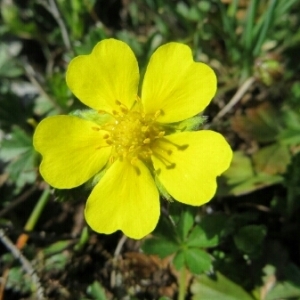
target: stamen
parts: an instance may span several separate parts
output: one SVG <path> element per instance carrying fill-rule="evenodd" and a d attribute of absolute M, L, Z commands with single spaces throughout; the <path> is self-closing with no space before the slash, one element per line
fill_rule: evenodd
<path fill-rule="evenodd" d="M 162 114 L 162 110 L 157 110 L 154 115 L 154 119 L 156 119 Z"/>
<path fill-rule="evenodd" d="M 162 138 L 165 134 L 165 131 L 160 131 L 158 135 L 158 138 Z"/>
<path fill-rule="evenodd" d="M 153 153 L 151 148 L 155 148 L 154 141 L 164 136 L 163 126 L 156 122 L 155 119 L 162 113 L 159 109 L 155 114 L 149 115 L 145 114 L 141 108 L 135 107 L 134 109 L 130 110 L 118 100 L 114 100 L 117 106 L 112 112 L 114 116 L 114 121 L 99 127 L 107 132 L 103 134 L 103 138 L 108 146 L 113 146 L 114 156 L 118 159 L 127 159 L 129 162 L 135 158 L 148 161 Z M 163 155 L 167 157 L 173 152 L 166 149 Z M 171 163 L 164 160 L 164 163 L 170 168 L 175 166 Z M 137 97 L 136 103 L 141 100 Z"/>
<path fill-rule="evenodd" d="M 123 113 L 128 113 L 128 110 L 126 106 L 122 104 L 121 103 L 120 108 Z"/>
<path fill-rule="evenodd" d="M 165 138 L 162 138 L 161 141 L 164 142 L 168 143 L 175 147 L 179 150 L 182 151 L 186 150 L 189 146 L 189 144 L 181 145 L 179 145 Z"/>
<path fill-rule="evenodd" d="M 130 162 L 132 166 L 133 164 L 135 166 L 138 160 L 138 158 L 137 157 L 133 157 Z"/>
<path fill-rule="evenodd" d="M 93 130 L 98 131 L 101 129 L 98 127 L 92 127 Z"/>
<path fill-rule="evenodd" d="M 156 152 L 153 152 L 154 156 L 155 156 L 165 165 L 167 169 L 172 169 L 176 167 L 176 165 L 177 164 L 173 163 L 166 158 L 160 154 Z"/>

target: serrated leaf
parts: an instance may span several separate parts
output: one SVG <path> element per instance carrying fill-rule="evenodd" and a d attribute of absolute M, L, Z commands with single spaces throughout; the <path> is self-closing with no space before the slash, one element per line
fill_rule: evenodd
<path fill-rule="evenodd" d="M 170 218 L 164 215 L 163 214 L 159 220 L 158 224 L 152 234 L 156 237 L 163 238 L 161 239 L 166 239 L 175 243 L 178 243 L 178 236 L 174 224 Z"/>
<path fill-rule="evenodd" d="M 242 182 L 254 176 L 254 173 L 252 165 L 251 159 L 242 152 L 240 151 L 239 151 L 234 152 L 234 153 L 232 162 L 229 168 L 226 172 L 224 172 L 223 176 L 225 176 L 229 185 L 231 185 Z"/>
<path fill-rule="evenodd" d="M 266 173 L 272 175 L 281 174 L 285 172 L 288 164 L 289 164 L 291 159 L 291 155 L 287 147 L 287 146 L 277 143 L 262 148 L 253 155 L 253 160 L 256 170 L 260 173 Z"/>
<path fill-rule="evenodd" d="M 220 232 L 221 232 L 221 228 L 214 228 L 210 227 L 207 225 L 203 228 L 201 222 L 200 225 L 196 225 L 193 229 L 188 237 L 187 241 L 187 245 L 190 247 L 194 247 L 207 248 L 216 246 L 219 242 Z M 206 228 L 206 230 L 203 229 Z"/>
<path fill-rule="evenodd" d="M 9 55 L 8 49 L 6 45 L 2 43 L 0 45 L 0 77 L 13 78 L 17 77 L 23 74 L 24 72 L 20 65 L 17 64 L 16 60 Z"/>
<path fill-rule="evenodd" d="M 12 127 L 16 125 L 23 129 L 27 124 L 27 119 L 32 115 L 31 111 L 32 109 L 33 103 L 29 102 L 24 103 L 20 98 L 10 93 L 6 93 L 5 95 L 1 95 L 0 102 L 0 126 L 3 131 L 10 132 Z"/>
<path fill-rule="evenodd" d="M 177 270 L 180 270 L 185 264 L 185 255 L 183 250 L 179 250 L 176 254 L 174 258 L 173 259 L 173 264 Z"/>
<path fill-rule="evenodd" d="M 179 249 L 179 245 L 169 240 L 168 240 L 161 238 L 157 238 L 153 237 L 155 238 L 150 238 L 145 240 L 142 246 L 142 250 L 147 254 L 157 255 L 161 258 L 164 258 L 172 254 L 177 252 Z"/>
<path fill-rule="evenodd" d="M 237 248 L 244 253 L 249 254 L 254 254 L 259 251 L 261 250 L 261 246 L 264 239 L 267 233 L 266 227 L 261 225 L 249 225 L 241 228 L 234 236 L 234 241 Z"/>
<path fill-rule="evenodd" d="M 188 269 L 194 274 L 200 274 L 210 269 L 212 262 L 212 260 L 209 254 L 199 249 L 195 248 L 189 248 L 184 251 L 185 259 L 186 264 Z"/>
<path fill-rule="evenodd" d="M 178 224 L 177 222 L 176 230 L 178 234 L 182 241 L 184 241 L 188 234 L 194 223 L 194 216 L 191 210 L 192 209 L 186 208 L 182 211 Z"/>
<path fill-rule="evenodd" d="M 246 110 L 246 115 L 240 115 L 233 117 L 231 124 L 233 129 L 238 135 L 247 140 L 255 140 L 259 142 L 271 142 L 276 140 L 277 136 L 280 131 L 280 126 L 278 121 L 279 117 L 279 114 L 271 104 L 266 102 L 255 108 L 250 108 Z"/>
<path fill-rule="evenodd" d="M 27 183 L 33 183 L 36 177 L 35 164 L 37 154 L 34 149 L 32 143 L 32 138 L 19 128 L 15 127 L 11 136 L 3 141 L 0 153 L 0 157 L 3 161 L 8 162 L 5 171 L 9 174 L 9 178 L 14 182 L 19 189 Z"/>
<path fill-rule="evenodd" d="M 283 177 L 279 175 L 273 175 L 273 176 L 266 174 L 258 174 L 258 175 L 235 187 L 231 190 L 232 194 L 235 195 L 240 195 L 247 194 L 260 189 L 276 184 L 280 183 L 283 181 Z"/>
<path fill-rule="evenodd" d="M 204 231 L 202 229 L 199 225 L 196 225 L 192 230 L 188 237 L 187 242 L 187 246 L 190 247 L 203 247 L 204 249 L 204 246 L 202 246 L 202 242 L 206 240 Z"/>
<path fill-rule="evenodd" d="M 29 274 L 24 273 L 24 272 L 21 267 L 11 267 L 9 271 L 6 286 L 7 289 L 11 289 L 16 292 L 22 293 L 26 293 L 30 292 L 31 288 L 31 283 L 32 285 L 31 278 L 27 275 Z"/>
<path fill-rule="evenodd" d="M 191 286 L 191 291 L 193 295 L 191 300 L 255 300 L 247 292 L 243 290 L 243 288 L 238 285 L 221 274 L 222 273 L 217 272 L 214 278 L 208 276 L 204 274 L 200 275 L 199 277 L 195 278 Z"/>
<path fill-rule="evenodd" d="M 211 238 L 208 238 L 206 234 L 202 228 L 198 225 L 196 226 L 195 226 L 188 237 L 187 242 L 187 246 L 190 247 L 197 247 L 204 248 L 213 247 L 217 245 L 218 243 L 218 238 L 215 234 L 215 236 Z"/>
<path fill-rule="evenodd" d="M 17 127 L 14 127 L 12 134 L 4 139 L 1 144 L 2 144 L 0 155 L 1 159 L 2 159 L 6 162 L 9 161 L 17 156 L 22 154 L 26 152 L 30 149 L 32 148 L 32 138 L 29 137 L 24 131 Z"/>
<path fill-rule="evenodd" d="M 219 213 L 215 213 L 215 214 L 206 215 L 202 217 L 201 222 L 200 224 L 208 239 L 213 239 L 211 238 L 217 237 L 218 241 L 219 241 L 222 235 L 226 230 L 229 219 L 227 215 Z"/>
<path fill-rule="evenodd" d="M 281 144 L 286 145 L 296 145 L 300 144 L 300 130 L 298 129 L 294 129 L 286 128 L 280 133 L 279 138 Z"/>

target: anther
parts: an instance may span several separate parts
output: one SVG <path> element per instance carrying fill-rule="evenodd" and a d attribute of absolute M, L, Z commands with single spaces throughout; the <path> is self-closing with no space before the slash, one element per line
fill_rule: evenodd
<path fill-rule="evenodd" d="M 156 119 L 157 118 L 161 115 L 162 111 L 163 110 L 157 110 L 155 113 L 154 118 Z"/>
<path fill-rule="evenodd" d="M 130 162 L 132 165 L 136 165 L 137 159 L 138 161 L 137 157 L 133 157 Z"/>
<path fill-rule="evenodd" d="M 128 150 L 129 152 L 133 152 L 135 148 L 135 146 L 130 146 Z"/>
<path fill-rule="evenodd" d="M 147 126 L 142 126 L 141 129 L 142 132 L 144 132 L 148 131 L 149 127 Z"/>
<path fill-rule="evenodd" d="M 159 138 L 163 137 L 165 135 L 165 131 L 160 131 L 158 135 Z"/>
<path fill-rule="evenodd" d="M 118 100 L 116 100 L 115 103 L 120 106 L 122 103 Z"/>
<path fill-rule="evenodd" d="M 98 131 L 101 129 L 98 127 L 92 127 L 93 130 Z"/>
<path fill-rule="evenodd" d="M 144 145 L 145 144 L 149 144 L 151 141 L 151 139 L 149 138 L 147 138 L 143 140 Z"/>
<path fill-rule="evenodd" d="M 120 103 L 120 108 L 123 113 L 127 113 L 128 111 L 127 107 L 125 105 L 121 104 Z"/>
<path fill-rule="evenodd" d="M 109 134 L 105 134 L 103 137 L 103 139 L 108 139 L 109 138 Z"/>
<path fill-rule="evenodd" d="M 112 145 L 114 143 L 110 140 L 106 140 L 106 142 L 108 145 Z"/>

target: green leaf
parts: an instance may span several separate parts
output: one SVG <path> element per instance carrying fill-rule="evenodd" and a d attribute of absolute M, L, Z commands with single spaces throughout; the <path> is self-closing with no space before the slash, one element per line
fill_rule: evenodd
<path fill-rule="evenodd" d="M 194 280 L 191 286 L 192 300 L 255 300 L 251 296 L 238 285 L 227 278 L 223 275 L 221 273 L 217 272 L 213 278 L 203 274 L 196 278 Z"/>
<path fill-rule="evenodd" d="M 289 263 L 285 269 L 284 272 L 284 279 L 281 280 L 277 282 L 276 283 L 268 292 L 265 298 L 265 300 L 289 299 L 300 298 L 300 272 L 299 268 L 295 265 L 291 263 Z M 273 275 L 274 277 L 274 274 L 270 274 L 271 276 Z"/>
<path fill-rule="evenodd" d="M 17 125 L 21 128 L 26 128 L 28 125 L 27 120 L 32 116 L 32 112 L 31 112 L 33 104 L 29 102 L 24 103 L 20 98 L 10 93 L 4 94 L 6 95 L 1 95 L 0 100 L 0 126 L 3 131 L 10 132 L 12 127 Z"/>
<path fill-rule="evenodd" d="M 199 249 L 195 248 L 189 248 L 184 251 L 184 252 L 186 264 L 189 270 L 194 274 L 200 274 L 210 269 L 212 262 L 211 258 L 209 254 Z"/>
<path fill-rule="evenodd" d="M 293 158 L 291 163 L 288 167 L 287 171 L 284 177 L 284 186 L 285 186 L 287 190 L 286 205 L 287 215 L 290 216 L 300 207 L 300 203 L 299 199 L 300 195 L 300 188 L 299 184 L 300 176 L 300 153 L 297 153 Z"/>
<path fill-rule="evenodd" d="M 17 127 L 14 127 L 13 131 L 11 135 L 12 136 L 8 136 L 3 140 L 0 154 L 1 158 L 2 159 L 6 162 L 7 162 L 20 155 L 27 152 L 28 150 L 32 148 L 32 138 L 27 135 L 23 130 Z"/>
<path fill-rule="evenodd" d="M 184 209 L 181 213 L 181 214 L 178 224 L 177 222 L 176 230 L 178 234 L 182 241 L 184 241 L 188 234 L 194 223 L 194 216 L 190 208 L 184 207 Z"/>
<path fill-rule="evenodd" d="M 161 238 L 157 238 L 153 237 L 155 238 L 150 238 L 145 240 L 142 246 L 142 250 L 147 254 L 157 255 L 162 258 L 164 258 L 178 251 L 179 249 L 179 245 L 169 240 L 168 240 Z"/>
<path fill-rule="evenodd" d="M 291 157 L 290 151 L 288 150 L 287 146 L 277 143 L 262 148 L 253 155 L 253 160 L 256 170 L 260 173 L 266 173 L 272 175 L 281 174 L 285 172 L 288 164 L 290 163 Z"/>
<path fill-rule="evenodd" d="M 185 255 L 184 250 L 181 250 L 177 252 L 172 262 L 176 269 L 179 270 L 185 265 Z"/>
<path fill-rule="evenodd" d="M 51 255 L 61 252 L 67 248 L 71 243 L 71 241 L 59 241 L 52 244 L 44 249 L 43 248 L 44 255 L 48 256 Z"/>
<path fill-rule="evenodd" d="M 200 224 L 206 235 L 209 240 L 216 239 L 219 243 L 219 241 L 221 237 L 225 233 L 229 219 L 227 215 L 219 213 L 214 213 L 216 214 L 212 214 L 203 216 Z"/>
<path fill-rule="evenodd" d="M 228 220 L 227 216 L 219 214 L 209 215 L 203 217 L 200 224 L 195 226 L 188 237 L 187 245 L 191 247 L 200 247 L 202 248 L 213 247 L 219 244 L 221 235 L 225 228 Z"/>
<path fill-rule="evenodd" d="M 99 282 L 95 281 L 88 287 L 87 292 L 92 298 L 93 296 L 93 300 L 107 300 L 106 293 L 105 295 L 105 290 L 103 288 L 100 284 Z"/>
<path fill-rule="evenodd" d="M 224 172 L 223 176 L 225 176 L 229 185 L 233 185 L 244 181 L 254 176 L 254 173 L 251 160 L 247 155 L 240 151 L 235 151 L 234 153 L 232 162 L 229 169 L 225 172 Z"/>
<path fill-rule="evenodd" d="M 290 108 L 286 107 L 282 109 L 282 121 L 285 125 L 282 131 L 279 133 L 278 138 L 280 142 L 281 143 L 285 145 L 296 145 L 300 143 L 300 117 L 298 112 L 296 112 Z"/>
<path fill-rule="evenodd" d="M 254 108 L 247 108 L 245 116 L 239 115 L 233 117 L 231 124 L 234 131 L 240 136 L 244 139 L 249 140 L 254 140 L 259 142 L 266 143 L 272 142 L 276 140 L 281 128 L 280 129 L 280 124 L 278 121 L 280 117 L 279 113 L 270 103 L 266 102 Z"/>
<path fill-rule="evenodd" d="M 9 46 L 3 43 L 0 43 L 0 77 L 10 78 L 14 78 L 19 76 L 23 74 L 24 72 L 23 68 L 19 65 L 15 59 L 9 54 Z"/>
<path fill-rule="evenodd" d="M 237 248 L 244 253 L 249 254 L 255 254 L 261 250 L 261 245 L 267 233 L 266 227 L 261 225 L 250 225 L 242 227 L 237 234 L 234 235 L 234 241 Z"/>
<path fill-rule="evenodd" d="M 9 178 L 15 183 L 18 189 L 22 188 L 26 183 L 33 183 L 36 178 L 36 166 L 37 154 L 34 149 L 32 143 L 32 138 L 19 128 L 14 126 L 13 132 L 9 138 L 8 135 L 2 143 L 0 154 L 0 159 L 8 163 L 5 169 L 5 171 L 9 174 Z"/>
<path fill-rule="evenodd" d="M 64 270 L 66 266 L 70 259 L 69 254 L 70 253 L 64 252 L 60 253 L 58 253 L 49 257 L 45 260 L 44 270 L 47 271 L 60 271 Z"/>
<path fill-rule="evenodd" d="M 16 292 L 22 293 L 26 293 L 30 292 L 32 284 L 30 276 L 23 271 L 22 267 L 13 267 L 9 269 L 9 271 L 6 286 L 7 289 L 11 289 Z"/>
<path fill-rule="evenodd" d="M 155 229 L 153 233 L 152 233 L 155 237 L 159 237 L 159 238 L 168 240 L 173 242 L 176 244 L 178 244 L 178 236 L 176 230 L 175 225 L 170 217 L 163 215 L 161 215 L 158 224 Z"/>
<path fill-rule="evenodd" d="M 218 238 L 215 234 L 215 236 L 211 238 L 208 238 L 208 237 L 202 228 L 198 225 L 196 225 L 188 237 L 187 242 L 187 246 L 190 247 L 199 247 L 203 248 L 212 247 L 216 246 L 218 243 Z"/>

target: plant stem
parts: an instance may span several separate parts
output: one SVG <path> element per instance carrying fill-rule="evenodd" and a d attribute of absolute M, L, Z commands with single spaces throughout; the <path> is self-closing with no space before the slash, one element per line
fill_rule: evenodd
<path fill-rule="evenodd" d="M 50 189 L 46 188 L 43 192 L 33 210 L 31 214 L 24 227 L 25 231 L 29 232 L 33 230 L 41 214 L 49 198 L 50 193 Z M 28 233 L 24 233 L 19 236 L 19 237 L 16 243 L 16 245 L 18 249 L 22 249 L 26 243 L 28 239 Z"/>
<path fill-rule="evenodd" d="M 186 276 L 187 272 L 185 267 L 182 267 L 182 269 L 180 271 L 179 285 L 178 300 L 184 300 L 186 295 Z"/>

